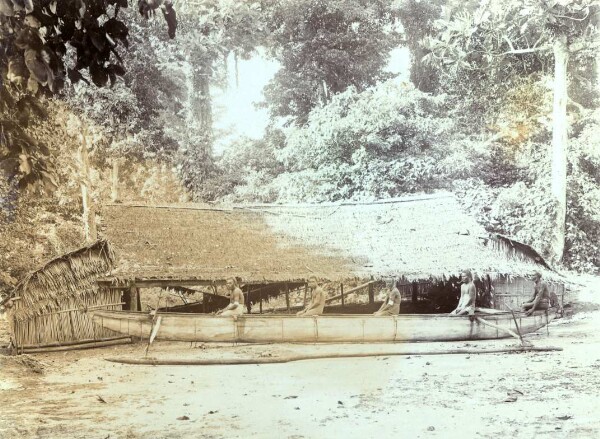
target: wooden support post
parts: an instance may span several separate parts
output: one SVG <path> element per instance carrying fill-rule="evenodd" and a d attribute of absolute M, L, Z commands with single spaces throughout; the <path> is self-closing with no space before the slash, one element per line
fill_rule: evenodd
<path fill-rule="evenodd" d="M 344 298 L 344 288 L 343 283 L 340 284 L 341 294 L 341 304 L 343 308 L 345 303 Z"/>
<path fill-rule="evenodd" d="M 419 286 L 417 282 L 413 280 L 412 285 L 412 302 L 415 303 L 418 301 L 418 294 Z"/>
<path fill-rule="evenodd" d="M 129 301 L 130 311 L 140 311 L 139 306 L 138 308 L 139 300 L 139 292 L 137 287 L 133 286 L 131 286 L 129 291 L 130 299 Z"/>
<path fill-rule="evenodd" d="M 373 283 L 370 283 L 368 287 L 369 300 L 369 304 L 373 304 L 374 302 L 374 290 Z M 371 276 L 371 281 L 374 281 L 373 276 Z"/>
<path fill-rule="evenodd" d="M 203 313 L 205 313 L 207 312 L 206 307 L 206 296 L 203 292 L 202 294 L 202 299 Z"/>
<path fill-rule="evenodd" d="M 121 291 L 122 300 L 124 303 L 123 310 L 130 310 L 131 308 L 131 295 L 129 289 L 124 289 L 122 290 Z"/>
<path fill-rule="evenodd" d="M 493 287 L 491 278 L 489 274 L 486 274 L 486 277 L 488 288 L 489 301 L 490 301 L 489 305 L 491 309 L 495 308 L 495 299 L 493 293 Z"/>
<path fill-rule="evenodd" d="M 261 315 L 263 312 L 263 294 L 262 289 L 259 294 L 259 311 Z"/>
<path fill-rule="evenodd" d="M 306 308 L 307 296 L 308 285 L 309 284 L 305 283 L 304 291 L 303 306 L 305 308 Z"/>
<path fill-rule="evenodd" d="M 287 282 L 285 285 L 285 289 L 286 303 L 287 313 L 290 314 L 290 303 L 289 290 L 289 286 Z"/>

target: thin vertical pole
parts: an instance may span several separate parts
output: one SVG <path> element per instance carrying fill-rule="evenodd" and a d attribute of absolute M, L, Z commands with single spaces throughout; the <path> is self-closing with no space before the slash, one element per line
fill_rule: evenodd
<path fill-rule="evenodd" d="M 82 129 L 82 142 L 79 148 L 79 151 L 81 163 L 81 180 L 80 185 L 82 196 L 82 204 L 83 212 L 82 214 L 84 226 L 84 233 L 86 242 L 94 242 L 97 238 L 97 233 L 95 221 L 95 212 L 91 195 L 91 185 L 90 168 L 87 145 L 87 126 Z"/>
<path fill-rule="evenodd" d="M 341 294 L 341 304 L 343 308 L 345 303 L 344 298 L 344 287 L 343 283 L 340 284 Z"/>
<path fill-rule="evenodd" d="M 118 183 L 119 163 L 119 159 L 113 158 L 112 162 L 111 185 L 111 200 L 113 203 L 119 201 L 119 187 Z"/>
<path fill-rule="evenodd" d="M 290 302 L 289 291 L 289 287 L 288 283 L 285 283 L 285 289 L 286 301 L 287 313 L 290 314 Z"/>
<path fill-rule="evenodd" d="M 374 303 L 374 288 L 372 283 L 369 283 L 368 289 L 369 299 L 369 303 L 372 304 Z M 373 276 L 371 276 L 371 281 L 374 281 Z"/>
<path fill-rule="evenodd" d="M 259 292 L 259 313 L 262 314 L 263 312 L 263 295 L 262 288 Z"/>

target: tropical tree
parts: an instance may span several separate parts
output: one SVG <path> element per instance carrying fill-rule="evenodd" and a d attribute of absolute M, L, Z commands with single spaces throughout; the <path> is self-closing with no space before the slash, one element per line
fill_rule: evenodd
<path fill-rule="evenodd" d="M 228 60 L 232 53 L 235 64 L 237 77 L 237 59 L 250 57 L 264 40 L 265 32 L 264 15 L 259 3 L 241 2 L 233 0 L 206 0 L 199 3 L 179 3 L 180 34 L 178 41 L 187 64 L 182 70 L 185 74 L 185 86 L 187 90 L 187 100 L 184 104 L 184 117 L 187 128 L 183 128 L 182 149 L 180 168 L 185 185 L 198 198 L 213 197 L 203 189 L 207 182 L 215 178 L 216 169 L 213 157 L 214 131 L 213 123 L 214 117 L 211 89 L 215 86 L 226 86 L 225 80 L 228 69 Z M 198 129 L 190 130 L 196 124 Z"/>
<path fill-rule="evenodd" d="M 0 110 L 0 159 L 6 178 L 17 181 L 18 187 L 27 188 L 53 185 L 51 167 L 47 149 L 39 142 L 29 137 L 24 130 L 32 117 L 44 117 L 43 104 L 35 97 L 39 95 L 51 96 L 61 92 L 67 78 L 74 84 L 80 81 L 91 82 L 100 87 L 115 83 L 118 76 L 125 74 L 121 50 L 128 47 L 129 28 L 120 18 L 120 9 L 128 7 L 128 0 L 67 0 L 61 1 L 39 0 L 1 0 L 0 5 L 0 93 L 3 101 Z M 138 5 L 140 13 L 147 15 L 158 6 L 162 8 L 170 30 L 173 35 L 176 20 L 171 0 L 139 0 Z"/>
<path fill-rule="evenodd" d="M 244 167 L 242 176 L 244 183 L 235 187 L 235 195 L 242 200 L 258 199 L 265 201 L 334 201 L 342 199 L 362 199 L 385 198 L 407 193 L 426 191 L 446 186 L 453 171 L 467 167 L 461 159 L 459 165 L 454 161 L 462 152 L 460 143 L 451 141 L 452 119 L 447 116 L 448 110 L 443 96 L 433 97 L 417 90 L 410 84 L 389 80 L 361 92 L 352 87 L 334 96 L 330 102 L 311 111 L 307 123 L 301 126 L 293 124 L 283 130 L 284 137 L 278 141 L 282 146 L 268 148 L 264 143 L 261 161 L 255 160 L 259 156 L 252 147 L 245 149 L 242 164 L 249 163 L 251 168 Z"/>
<path fill-rule="evenodd" d="M 411 57 L 410 79 L 419 90 L 426 92 L 433 92 L 437 90 L 438 86 L 438 76 L 435 67 L 422 61 L 426 53 L 425 49 L 421 43 L 426 37 L 434 35 L 436 31 L 435 24 L 436 20 L 440 19 L 442 15 L 442 7 L 448 2 L 444 0 L 438 0 L 425 2 L 417 0 L 398 0 L 394 6 L 397 10 L 397 14 L 402 24 L 404 41 L 410 51 Z"/>
<path fill-rule="evenodd" d="M 544 58 L 551 58 L 554 62 L 554 102 L 552 116 L 552 160 L 551 191 L 555 206 L 552 231 L 552 258 L 557 262 L 563 258 L 565 239 L 565 225 L 567 205 L 567 152 L 568 130 L 567 114 L 568 92 L 568 70 L 569 60 L 575 57 L 593 60 L 597 49 L 600 45 L 598 30 L 594 18 L 599 13 L 600 3 L 595 0 L 515 0 L 500 2 L 482 0 L 474 11 L 459 10 L 448 20 L 438 20 L 438 36 L 426 39 L 425 45 L 429 52 L 425 57 L 429 62 L 438 64 L 450 75 L 455 77 L 465 73 L 494 76 L 544 68 Z"/>
<path fill-rule="evenodd" d="M 325 2 L 318 0 L 276 0 L 267 7 L 268 22 L 270 38 L 269 54 L 280 62 L 282 67 L 265 89 L 266 104 L 273 117 L 290 117 L 300 124 L 306 122 L 309 112 L 318 105 L 328 103 L 334 95 L 344 91 L 351 85 L 360 91 L 391 75 L 383 70 L 388 62 L 390 50 L 397 46 L 400 35 L 394 25 L 394 16 L 387 2 L 379 0 L 336 0 Z"/>

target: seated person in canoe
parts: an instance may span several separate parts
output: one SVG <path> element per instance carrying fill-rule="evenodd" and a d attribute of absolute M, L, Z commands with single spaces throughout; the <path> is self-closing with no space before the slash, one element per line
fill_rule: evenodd
<path fill-rule="evenodd" d="M 379 316 L 387 316 L 398 315 L 400 311 L 401 301 L 401 294 L 398 289 L 396 285 L 396 281 L 392 280 L 391 289 L 387 294 L 385 299 L 379 310 L 374 313 L 374 315 Z"/>
<path fill-rule="evenodd" d="M 216 315 L 221 316 L 236 316 L 240 315 L 244 313 L 244 305 L 245 301 L 243 291 L 239 288 L 236 278 L 231 277 L 226 280 L 226 287 L 229 292 L 230 304 L 225 308 L 217 312 Z"/>
<path fill-rule="evenodd" d="M 546 310 L 549 308 L 550 296 L 548 287 L 546 283 L 542 281 L 542 276 L 540 272 L 535 272 L 533 277 L 534 283 L 534 292 L 533 296 L 531 300 L 522 304 L 522 310 L 525 311 L 527 316 L 531 315 L 535 310 Z"/>
<path fill-rule="evenodd" d="M 304 309 L 300 311 L 295 315 L 299 316 L 308 316 L 321 315 L 324 309 L 326 298 L 326 293 L 318 284 L 317 278 L 314 276 L 310 276 L 308 280 L 308 287 L 311 291 L 311 301 L 309 305 Z"/>
<path fill-rule="evenodd" d="M 454 316 L 473 314 L 475 310 L 476 292 L 476 288 L 474 283 L 472 274 L 470 270 L 464 270 L 461 274 L 462 285 L 461 286 L 461 294 L 457 308 L 449 314 Z"/>

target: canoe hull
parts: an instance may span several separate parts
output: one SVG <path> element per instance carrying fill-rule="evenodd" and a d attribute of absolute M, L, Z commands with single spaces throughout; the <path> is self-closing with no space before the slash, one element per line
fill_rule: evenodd
<path fill-rule="evenodd" d="M 356 342 L 360 343 L 377 342 L 411 342 L 475 340 L 496 339 L 510 337 L 509 333 L 497 328 L 493 328 L 467 316 L 452 317 L 447 315 L 426 314 L 404 315 L 393 317 L 362 315 L 326 315 L 315 317 L 298 317 L 287 315 L 245 315 L 237 318 L 195 314 L 163 313 L 156 340 L 200 342 L 284 342 L 291 343 L 306 342 L 315 343 Z M 148 313 L 119 311 L 94 311 L 93 319 L 95 323 L 107 329 L 142 339 L 148 339 L 153 329 L 152 318 Z M 531 316 L 515 313 L 521 334 L 533 332 L 543 327 L 552 320 L 554 312 L 537 312 Z M 511 313 L 498 313 L 479 316 L 491 324 L 517 332 Z"/>

